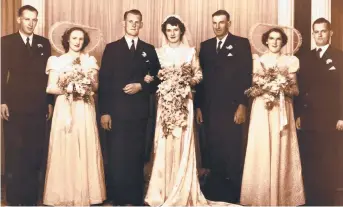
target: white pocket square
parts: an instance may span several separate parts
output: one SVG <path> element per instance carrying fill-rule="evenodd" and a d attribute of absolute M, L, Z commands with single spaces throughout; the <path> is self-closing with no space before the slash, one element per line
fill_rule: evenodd
<path fill-rule="evenodd" d="M 233 56 L 230 52 L 227 56 Z"/>
<path fill-rule="evenodd" d="M 337 69 L 333 66 L 328 69 L 330 70 L 335 70 Z"/>

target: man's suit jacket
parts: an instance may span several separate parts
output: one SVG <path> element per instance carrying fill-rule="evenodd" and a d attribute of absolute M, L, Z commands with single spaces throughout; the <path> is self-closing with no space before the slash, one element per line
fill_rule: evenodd
<path fill-rule="evenodd" d="M 302 129 L 307 130 L 319 130 L 324 131 L 331 130 L 335 130 L 336 124 L 338 120 L 343 120 L 343 52 L 334 48 L 330 45 L 327 50 L 323 55 L 322 58 L 317 58 L 315 50 L 312 50 L 300 57 L 300 68 L 298 76 L 298 80 L 300 93 L 298 98 L 296 100 L 296 116 L 301 116 L 301 121 Z"/>
<path fill-rule="evenodd" d="M 245 90 L 250 87 L 251 83 L 252 63 L 252 58 L 250 45 L 248 39 L 236 36 L 229 33 L 229 34 L 218 54 L 216 52 L 217 43 L 215 38 L 210 39 L 201 43 L 201 47 L 199 57 L 201 66 L 203 70 L 203 81 L 197 88 L 195 103 L 196 107 L 200 107 L 204 113 L 210 112 L 212 114 L 224 115 L 226 110 L 231 112 L 236 110 L 239 104 L 247 105 L 248 100 L 244 93 Z"/>
<path fill-rule="evenodd" d="M 149 74 L 155 77 L 160 66 L 156 52 L 153 46 L 142 41 L 138 40 L 134 55 L 129 49 L 127 43 L 124 37 L 119 40 L 111 43 L 106 46 L 103 56 L 99 77 L 99 106 L 101 115 L 108 114 L 112 115 L 114 119 L 123 119 L 128 120 L 148 118 L 149 114 L 149 100 L 150 94 L 156 91 L 156 84 L 152 83 L 148 84 L 144 82 L 145 75 Z M 142 87 L 142 90 L 135 94 L 131 95 L 124 93 L 123 88 L 130 83 L 141 83 Z"/>
<path fill-rule="evenodd" d="M 5 36 L 1 38 L 1 103 L 8 105 L 10 113 L 27 114 L 39 114 L 46 113 L 48 108 L 47 103 L 52 104 L 53 100 L 53 96 L 46 94 L 46 89 L 48 77 L 45 72 L 47 60 L 51 54 L 51 47 L 48 39 L 38 35 L 33 35 L 32 45 L 30 50 L 27 49 L 23 40 L 18 32 L 13 34 Z"/>

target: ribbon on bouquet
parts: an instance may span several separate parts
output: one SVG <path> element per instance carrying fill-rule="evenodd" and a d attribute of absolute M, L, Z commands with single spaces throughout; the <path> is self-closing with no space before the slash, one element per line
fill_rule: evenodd
<path fill-rule="evenodd" d="M 65 96 L 67 104 L 66 104 L 65 108 L 64 112 L 65 111 L 64 115 L 63 120 L 65 120 L 65 123 L 63 129 L 67 134 L 71 132 L 72 127 L 73 123 L 73 114 L 72 110 L 73 100 L 74 99 L 72 91 L 74 86 L 71 83 L 67 88 L 67 92 L 70 94 L 67 96 Z"/>
<path fill-rule="evenodd" d="M 279 110 L 280 126 L 280 130 L 281 132 L 288 123 L 287 114 L 285 103 L 285 96 L 283 91 L 281 91 L 279 95 Z"/>

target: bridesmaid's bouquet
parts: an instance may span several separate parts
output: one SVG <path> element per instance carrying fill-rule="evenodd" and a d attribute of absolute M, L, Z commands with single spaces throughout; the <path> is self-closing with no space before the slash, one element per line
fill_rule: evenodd
<path fill-rule="evenodd" d="M 73 62 L 72 64 L 73 70 L 69 73 L 66 72 L 63 74 L 64 78 L 59 77 L 58 85 L 61 90 L 62 90 L 64 95 L 70 100 L 82 100 L 87 103 L 90 103 L 91 99 L 91 98 L 94 94 L 92 87 L 95 81 L 94 76 L 94 74 L 92 70 L 85 70 L 81 67 L 81 63 L 80 58 L 76 58 Z"/>
<path fill-rule="evenodd" d="M 166 138 L 172 137 L 176 138 L 181 136 L 183 129 L 187 127 L 188 108 L 187 107 L 188 100 L 188 96 L 191 91 L 190 82 L 191 76 L 182 72 L 182 67 L 187 67 L 189 66 L 183 65 L 180 67 L 166 67 L 159 70 L 158 74 L 158 78 L 162 81 L 158 86 L 157 95 L 159 99 L 159 104 L 161 111 L 160 120 L 163 128 L 163 132 Z"/>
<path fill-rule="evenodd" d="M 257 97 L 262 96 L 266 101 L 266 108 L 270 111 L 275 105 L 279 105 L 280 99 L 284 98 L 284 95 L 291 97 L 298 92 L 296 82 L 290 76 L 288 70 L 281 70 L 276 66 L 269 68 L 265 68 L 262 63 L 262 71 L 259 73 L 253 73 L 253 86 L 246 90 L 245 94 L 250 97 Z"/>

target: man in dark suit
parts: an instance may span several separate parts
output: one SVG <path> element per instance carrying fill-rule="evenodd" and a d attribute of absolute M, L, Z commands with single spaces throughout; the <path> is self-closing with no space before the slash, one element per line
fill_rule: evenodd
<path fill-rule="evenodd" d="M 19 8 L 17 21 L 20 26 L 19 32 L 6 36 L 2 37 L 1 42 L 1 118 L 3 119 L 5 151 L 5 192 L 8 205 L 36 205 L 40 196 L 38 194 L 40 186 L 39 177 L 41 168 L 46 160 L 45 154 L 47 146 L 46 127 L 46 121 L 51 118 L 53 97 L 46 94 L 46 89 L 48 77 L 45 73 L 46 62 L 51 53 L 51 48 L 49 42 L 46 38 L 33 34 L 33 32 L 37 24 L 38 11 L 32 6 L 27 5 Z"/>
<path fill-rule="evenodd" d="M 103 56 L 99 82 L 99 104 L 101 116 L 101 124 L 104 129 L 108 130 L 107 137 L 108 171 L 107 175 L 108 195 L 108 199 L 119 205 L 143 205 L 143 194 L 144 180 L 143 176 L 144 160 L 144 154 L 147 124 L 149 113 L 149 107 L 150 93 L 156 91 L 156 84 L 143 82 L 146 75 L 156 76 L 157 72 L 160 67 L 157 55 L 153 46 L 142 41 L 138 38 L 139 32 L 143 25 L 141 12 L 136 10 L 125 11 L 123 24 L 125 29 L 125 36 L 119 40 L 111 43 L 106 46 Z"/>
<path fill-rule="evenodd" d="M 243 163 L 242 158 L 243 141 L 241 124 L 245 122 L 246 116 L 246 107 L 248 103 L 248 98 L 243 94 L 245 90 L 250 87 L 251 82 L 252 64 L 252 58 L 250 45 L 247 39 L 233 35 L 228 31 L 231 24 L 230 16 L 226 10 L 219 10 L 212 15 L 213 29 L 216 37 L 202 42 L 199 56 L 204 78 L 202 84 L 199 85 L 196 95 L 196 118 L 199 123 L 204 122 L 206 139 L 209 156 L 209 167 L 211 172 L 212 178 L 218 178 L 218 183 L 227 183 L 231 189 L 230 195 L 222 189 L 229 187 L 224 184 L 217 185 L 207 196 L 215 200 L 222 200 L 232 202 L 238 202 L 239 200 Z"/>
<path fill-rule="evenodd" d="M 342 182 L 342 178 L 343 172 L 339 172 L 339 167 L 343 162 L 342 152 L 343 140 L 343 52 L 336 49 L 330 46 L 330 39 L 333 33 L 330 22 L 323 18 L 319 18 L 313 24 L 313 37 L 316 44 L 316 48 L 306 53 L 300 57 L 300 68 L 298 80 L 299 84 L 300 94 L 296 102 L 297 127 L 301 129 L 299 142 L 301 155 L 303 166 L 303 173 L 307 205 L 322 205 L 320 206 L 334 205 L 335 189 L 343 187 Z"/>

